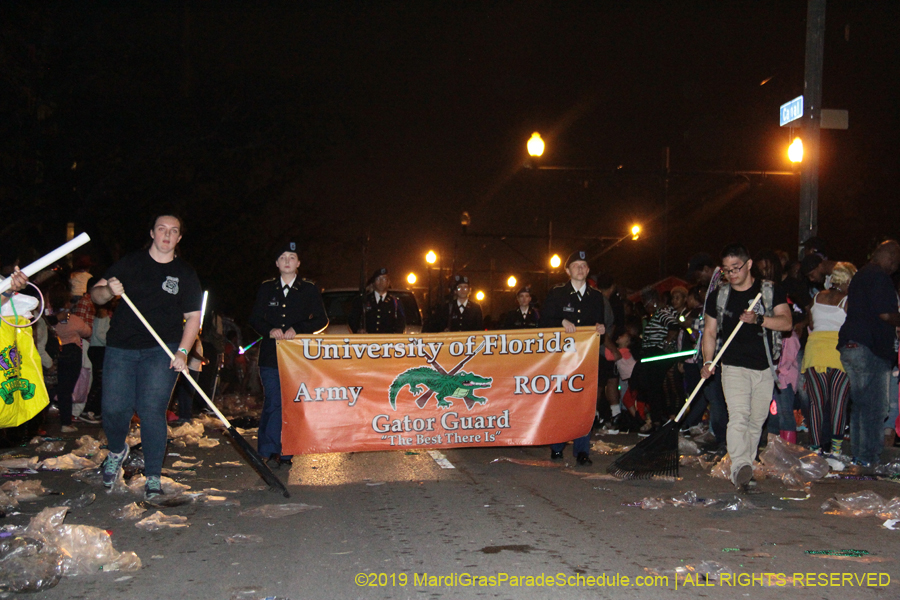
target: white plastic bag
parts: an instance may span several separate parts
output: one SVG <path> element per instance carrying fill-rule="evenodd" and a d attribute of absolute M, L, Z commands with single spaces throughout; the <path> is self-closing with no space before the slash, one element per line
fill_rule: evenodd
<path fill-rule="evenodd" d="M 45 508 L 33 518 L 26 530 L 26 534 L 58 548 L 63 556 L 62 567 L 62 574 L 72 576 L 90 574 L 105 570 L 138 570 L 141 566 L 141 561 L 134 552 L 119 552 L 114 549 L 109 534 L 102 529 L 84 525 L 67 525 L 62 523 L 69 508 L 65 507 Z"/>
<path fill-rule="evenodd" d="M 156 513 L 136 523 L 135 526 L 146 531 L 156 531 L 164 529 L 171 529 L 188 527 L 189 525 L 187 517 L 179 515 L 166 515 L 158 510 Z"/>

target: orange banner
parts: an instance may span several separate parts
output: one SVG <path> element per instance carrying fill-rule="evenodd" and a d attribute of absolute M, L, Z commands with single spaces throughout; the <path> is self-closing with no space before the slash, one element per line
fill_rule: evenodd
<path fill-rule="evenodd" d="M 571 440 L 589 433 L 596 409 L 599 339 L 591 326 L 570 335 L 557 328 L 415 335 L 306 336 L 276 343 L 282 394 L 283 454 L 369 451 L 419 447 L 440 448 L 511 445 L 541 445 Z"/>

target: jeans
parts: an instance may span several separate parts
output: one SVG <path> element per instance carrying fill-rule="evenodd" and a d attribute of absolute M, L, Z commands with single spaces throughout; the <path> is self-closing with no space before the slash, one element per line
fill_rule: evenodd
<path fill-rule="evenodd" d="M 704 384 L 692 402 L 688 412 L 683 422 L 683 427 L 691 427 L 700 423 L 707 406 L 709 410 L 709 421 L 710 429 L 715 436 L 717 445 L 722 446 L 726 443 L 726 435 L 728 420 L 728 413 L 721 382 L 721 368 L 717 368 L 715 372 Z M 700 370 L 699 365 L 692 365 L 688 362 L 685 366 L 685 379 L 686 389 L 691 393 L 700 379 Z"/>
<path fill-rule="evenodd" d="M 75 343 L 62 345 L 58 360 L 58 367 L 57 374 L 58 380 L 56 392 L 61 426 L 72 425 L 73 399 L 73 393 L 82 369 L 82 348 Z"/>
<path fill-rule="evenodd" d="M 93 377 L 91 386 L 86 403 L 84 408 L 84 412 L 92 412 L 98 417 L 102 411 L 102 397 L 103 365 L 106 347 L 104 346 L 91 346 L 88 350 L 88 356 L 92 364 Z"/>
<path fill-rule="evenodd" d="M 851 394 L 851 417 L 850 421 L 851 439 L 851 452 L 854 459 L 867 463 L 875 463 L 879 460 L 883 446 L 885 421 L 888 413 L 888 389 L 891 376 L 891 363 L 886 359 L 876 356 L 869 348 L 852 342 L 839 350 L 842 364 L 850 382 Z"/>
<path fill-rule="evenodd" d="M 573 442 L 573 455 L 577 457 L 580 453 L 589 454 L 590 450 L 590 431 L 586 435 L 575 439 Z M 552 452 L 562 452 L 567 444 L 563 443 L 552 444 L 550 447 Z"/>
<path fill-rule="evenodd" d="M 258 450 L 261 456 L 268 457 L 275 454 L 285 458 L 290 458 L 281 454 L 282 448 L 281 438 L 282 426 L 281 389 L 278 368 L 270 367 L 259 367 L 260 378 L 264 389 L 264 402 L 258 430 Z"/>
<path fill-rule="evenodd" d="M 722 384 L 729 415 L 727 430 L 727 445 L 732 464 L 731 472 L 733 481 L 736 473 L 744 466 L 751 466 L 756 456 L 762 429 L 768 414 L 774 387 L 774 378 L 770 369 L 756 370 L 724 364 L 722 368 Z"/>
<path fill-rule="evenodd" d="M 889 408 L 888 419 L 884 426 L 886 430 L 889 429 L 894 430 L 897 419 L 900 417 L 900 406 L 898 406 L 898 396 L 900 396 L 900 376 L 893 374 L 897 371 L 893 368 L 889 386 Z"/>
<path fill-rule="evenodd" d="M 102 394 L 103 427 L 107 437 L 109 450 L 117 453 L 123 451 L 133 415 L 136 411 L 141 421 L 140 431 L 145 463 L 145 476 L 160 476 L 165 454 L 167 435 L 166 411 L 178 372 L 170 368 L 170 359 L 160 347 L 136 350 L 107 347 L 104 359 L 104 378 Z M 169 348 L 174 352 L 178 344 L 170 344 Z"/>
<path fill-rule="evenodd" d="M 768 423 L 768 431 L 771 433 L 786 432 L 796 432 L 796 421 L 793 413 L 795 401 L 795 395 L 793 387 L 790 383 L 786 388 L 782 389 L 775 387 L 774 398 L 777 413 L 769 416 Z"/>

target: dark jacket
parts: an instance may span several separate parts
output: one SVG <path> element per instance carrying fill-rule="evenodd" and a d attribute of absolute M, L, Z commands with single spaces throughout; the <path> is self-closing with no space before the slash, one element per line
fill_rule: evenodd
<path fill-rule="evenodd" d="M 296 277 L 286 297 L 281 287 L 280 277 L 262 283 L 258 292 L 250 318 L 250 325 L 263 338 L 260 349 L 259 366 L 277 368 L 276 340 L 269 337 L 270 330 L 276 328 L 286 331 L 293 328 L 296 334 L 309 334 L 319 332 L 327 326 L 328 320 L 320 293 L 317 287 L 309 281 Z"/>
<path fill-rule="evenodd" d="M 406 319 L 402 303 L 398 297 L 388 292 L 380 302 L 376 303 L 374 291 L 367 293 L 363 302 L 358 295 L 354 300 L 348 322 L 350 328 L 355 334 L 359 329 L 363 313 L 365 317 L 365 329 L 367 333 L 404 333 L 406 326 Z"/>
<path fill-rule="evenodd" d="M 519 307 L 506 313 L 501 329 L 514 329 L 537 328 L 540 320 L 540 315 L 538 311 L 532 307 L 529 307 L 527 313 L 523 315 Z"/>
<path fill-rule="evenodd" d="M 445 327 L 449 331 L 453 332 L 464 331 L 476 331 L 483 330 L 483 316 L 481 306 L 470 299 L 466 304 L 465 309 L 461 312 L 456 300 L 454 299 L 444 306 L 443 313 Z"/>
<path fill-rule="evenodd" d="M 605 299 L 600 291 L 587 285 L 581 299 L 570 281 L 551 289 L 542 307 L 540 322 L 540 327 L 544 328 L 553 327 L 562 327 L 562 320 L 567 320 L 578 326 L 593 326 L 599 324 L 605 324 Z"/>

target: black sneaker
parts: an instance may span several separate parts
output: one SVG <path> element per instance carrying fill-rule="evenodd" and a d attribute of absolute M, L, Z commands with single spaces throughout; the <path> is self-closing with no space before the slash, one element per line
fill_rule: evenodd
<path fill-rule="evenodd" d="M 629 432 L 633 427 L 633 418 L 626 410 L 613 417 L 610 428 L 623 432 Z"/>
<path fill-rule="evenodd" d="M 550 455 L 551 460 L 561 460 L 563 457 L 563 452 L 561 451 L 555 451 L 551 450 L 551 457 Z"/>
<path fill-rule="evenodd" d="M 576 456 L 576 461 L 578 465 L 587 466 L 592 465 L 592 461 L 587 453 L 581 452 Z"/>
<path fill-rule="evenodd" d="M 108 488 L 112 487 L 117 479 L 119 470 L 129 455 L 130 447 L 126 444 L 125 448 L 121 453 L 117 454 L 110 452 L 104 461 L 101 468 L 103 485 Z"/>

